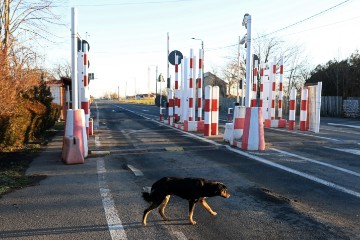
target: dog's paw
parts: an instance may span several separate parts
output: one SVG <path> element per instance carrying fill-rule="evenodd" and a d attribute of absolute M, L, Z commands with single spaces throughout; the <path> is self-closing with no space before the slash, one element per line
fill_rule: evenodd
<path fill-rule="evenodd" d="M 197 222 L 193 220 L 193 221 L 190 222 L 191 225 L 196 225 L 197 223 Z"/>
<path fill-rule="evenodd" d="M 215 211 L 211 212 L 211 215 L 216 216 L 217 214 L 217 212 L 213 212 Z"/>

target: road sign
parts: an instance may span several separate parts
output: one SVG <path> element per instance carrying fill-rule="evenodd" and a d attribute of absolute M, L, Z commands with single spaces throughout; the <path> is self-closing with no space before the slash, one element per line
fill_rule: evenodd
<path fill-rule="evenodd" d="M 181 52 L 177 50 L 175 50 L 171 52 L 168 57 L 168 61 L 173 65 L 175 65 L 175 56 L 178 56 L 178 64 L 181 64 L 181 60 L 183 59 L 183 56 Z"/>

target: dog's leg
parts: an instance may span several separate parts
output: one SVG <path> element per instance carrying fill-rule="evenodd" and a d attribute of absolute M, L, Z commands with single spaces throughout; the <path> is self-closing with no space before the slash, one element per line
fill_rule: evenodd
<path fill-rule="evenodd" d="M 151 211 L 159 206 L 161 202 L 160 203 L 156 202 L 154 202 L 144 211 L 143 218 L 143 225 L 146 226 L 147 222 L 146 222 L 148 215 L 150 212 Z"/>
<path fill-rule="evenodd" d="M 195 207 L 195 205 L 196 201 L 190 200 L 189 201 L 189 220 L 192 225 L 195 225 L 196 223 L 197 222 L 193 220 L 193 215 Z"/>
<path fill-rule="evenodd" d="M 217 214 L 218 213 L 214 212 L 205 200 L 205 198 L 201 198 L 200 200 L 200 204 L 212 215 L 216 216 Z"/>
<path fill-rule="evenodd" d="M 159 209 L 159 212 L 162 217 L 165 221 L 166 221 L 170 220 L 165 216 L 164 211 L 165 208 L 170 198 L 170 195 L 167 195 L 163 201 Z"/>

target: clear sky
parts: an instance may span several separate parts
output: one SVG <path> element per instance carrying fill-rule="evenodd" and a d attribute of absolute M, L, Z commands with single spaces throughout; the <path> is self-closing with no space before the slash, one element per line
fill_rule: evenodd
<path fill-rule="evenodd" d="M 90 91 L 92 95 L 101 96 L 103 92 L 116 92 L 119 86 L 121 96 L 134 94 L 135 90 L 139 93 L 148 93 L 149 74 L 151 91 L 155 93 L 155 70 L 158 65 L 158 72 L 166 76 L 167 52 L 167 31 L 170 36 L 170 51 L 177 49 L 189 57 L 190 47 L 197 53 L 202 41 L 192 40 L 193 37 L 203 40 L 205 52 L 205 71 L 210 71 L 221 68 L 227 61 L 227 57 L 233 55 L 234 48 L 228 46 L 237 44 L 239 36 L 243 36 L 247 31 L 242 25 L 243 15 L 248 12 L 252 17 L 252 36 L 256 38 L 260 34 L 269 33 L 291 44 L 302 45 L 311 65 L 323 64 L 332 59 L 340 60 L 348 57 L 360 47 L 360 0 L 305 0 L 297 1 L 275 0 L 254 0 L 250 1 L 230 0 L 95 0 L 64 0 L 55 10 L 61 16 L 66 27 L 56 27 L 51 30 L 58 36 L 56 44 L 48 44 L 43 50 L 46 57 L 48 66 L 66 60 L 70 62 L 71 56 L 71 40 L 70 35 L 71 15 L 71 7 L 76 6 L 78 14 L 78 31 L 82 38 L 87 38 L 90 45 L 89 59 L 91 63 L 90 72 L 94 72 L 96 79 L 90 83 Z M 307 20 L 300 23 L 277 32 L 273 32 L 303 20 Z M 324 11 L 345 1 L 345 3 L 328 11 Z M 170 67 L 170 74 L 174 79 L 174 68 Z M 305 19 L 322 12 L 324 13 L 309 19 Z"/>

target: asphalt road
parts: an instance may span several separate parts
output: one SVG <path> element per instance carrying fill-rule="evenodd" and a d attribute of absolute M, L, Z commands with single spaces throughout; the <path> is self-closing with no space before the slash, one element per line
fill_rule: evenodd
<path fill-rule="evenodd" d="M 152 106 L 125 104 L 109 101 L 97 101 L 90 109 L 95 120 L 95 135 L 89 148 L 93 152 L 83 165 L 65 166 L 60 163 L 55 168 L 43 169 L 43 162 L 35 162 L 28 174 L 47 173 L 48 178 L 29 192 L 25 189 L 12 193 L 0 200 L 0 225 L 3 231 L 0 237 L 7 239 L 360 239 L 360 144 L 360 120 L 323 118 L 319 135 L 308 132 L 265 129 L 266 151 L 242 151 L 222 141 L 222 136 L 204 138 L 201 134 L 184 132 L 158 122 L 159 109 Z M 190 225 L 187 218 L 188 206 L 187 201 L 172 196 L 165 211 L 171 221 L 163 221 L 157 211 L 150 212 L 147 227 L 141 225 L 142 212 L 149 205 L 141 197 L 141 191 L 163 176 L 201 177 L 224 182 L 228 186 L 231 196 L 228 200 L 218 197 L 208 198 L 208 203 L 218 215 L 213 217 L 200 206 L 196 207 L 194 217 L 198 224 Z M 42 193 L 45 198 L 39 202 L 30 204 L 32 198 L 37 200 Z M 42 226 L 35 223 L 34 216 L 27 211 L 38 215 Z M 23 222 L 15 227 L 16 221 Z M 226 113 L 219 118 L 227 118 Z M 97 155 L 106 153 L 110 155 Z"/>

